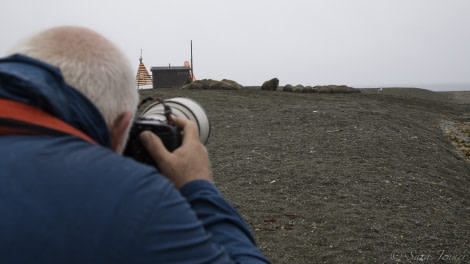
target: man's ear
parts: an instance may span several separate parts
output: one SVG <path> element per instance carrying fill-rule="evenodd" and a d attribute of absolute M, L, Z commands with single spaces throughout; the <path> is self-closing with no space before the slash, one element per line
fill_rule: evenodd
<path fill-rule="evenodd" d="M 116 119 L 110 132 L 111 134 L 111 147 L 112 151 L 118 153 L 122 153 L 124 149 L 127 139 L 128 128 L 129 128 L 133 119 L 133 113 L 131 112 L 126 112 L 122 114 Z"/>

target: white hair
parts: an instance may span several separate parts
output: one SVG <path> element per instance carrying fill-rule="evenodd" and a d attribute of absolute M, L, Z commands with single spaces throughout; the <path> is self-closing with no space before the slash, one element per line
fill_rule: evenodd
<path fill-rule="evenodd" d="M 137 109 L 139 97 L 135 84 L 135 77 L 129 61 L 116 45 L 101 35 L 87 28 L 72 26 L 62 26 L 45 30 L 34 35 L 13 47 L 10 53 L 18 53 L 35 58 L 60 68 L 66 82 L 70 85 L 83 93 L 96 106 L 103 116 L 110 131 L 111 131 L 116 121 L 126 112 L 134 113 Z M 116 152 L 122 153 L 130 128 L 129 124 Z"/>
<path fill-rule="evenodd" d="M 92 101 L 102 114 L 107 124 L 108 128 L 112 128 L 114 123 L 124 112 L 136 112 L 138 101 L 138 93 L 135 87 L 135 77 L 129 61 L 116 45 L 101 35 L 87 28 L 72 26 L 62 26 L 45 30 L 21 42 L 12 48 L 11 53 L 20 53 L 40 60 L 60 68 L 66 82 L 73 87 L 80 91 Z"/>

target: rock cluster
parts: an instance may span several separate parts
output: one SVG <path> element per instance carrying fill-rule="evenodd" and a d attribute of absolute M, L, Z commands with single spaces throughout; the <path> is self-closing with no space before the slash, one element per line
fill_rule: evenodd
<path fill-rule="evenodd" d="M 275 91 L 279 90 L 281 91 L 301 93 L 361 93 L 360 89 L 358 89 L 344 85 L 329 85 L 307 86 L 300 84 L 294 86 L 287 83 L 285 86 L 279 86 L 279 78 L 273 78 L 266 81 L 261 85 L 261 90 Z M 207 90 L 211 89 L 224 90 L 241 90 L 245 87 L 235 81 L 227 79 L 222 79 L 221 81 L 210 79 L 203 79 L 201 80 L 197 80 L 183 86 L 182 89 L 196 89 Z"/>
<path fill-rule="evenodd" d="M 220 81 L 209 79 L 204 79 L 200 80 L 197 80 L 183 86 L 182 89 L 202 89 L 206 90 L 208 89 L 229 90 L 239 90 L 243 89 L 243 86 L 235 81 L 226 79 L 224 79 Z"/>
<path fill-rule="evenodd" d="M 293 86 L 289 84 L 286 85 L 282 87 L 282 91 L 290 92 L 305 93 L 361 93 L 360 89 L 355 88 L 344 85 L 334 85 L 310 86 L 305 86 L 300 84 Z"/>
<path fill-rule="evenodd" d="M 264 82 L 262 86 L 261 85 L 261 90 L 269 90 L 274 91 L 279 90 L 288 92 L 305 93 L 361 93 L 362 90 L 351 87 L 344 85 L 326 85 L 310 86 L 306 86 L 299 84 L 294 86 L 290 84 L 286 84 L 285 86 L 279 86 L 279 78 L 274 78 Z"/>

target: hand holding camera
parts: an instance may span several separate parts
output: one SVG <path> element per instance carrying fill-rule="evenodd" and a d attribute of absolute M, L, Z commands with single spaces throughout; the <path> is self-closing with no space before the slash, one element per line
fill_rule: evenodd
<path fill-rule="evenodd" d="M 182 143 L 180 147 L 171 152 L 166 149 L 161 139 L 149 131 L 142 132 L 140 136 L 141 141 L 150 155 L 156 163 L 162 174 L 174 183 L 176 188 L 180 188 L 187 183 L 194 180 L 205 180 L 212 181 L 212 176 L 208 152 L 206 148 L 199 139 L 198 130 L 196 123 L 184 118 L 174 118 L 175 125 L 182 133 Z"/>
<path fill-rule="evenodd" d="M 210 132 L 210 127 L 209 120 L 202 106 L 190 99 L 180 97 L 154 103 L 149 106 L 143 111 L 141 116 L 137 116 L 131 129 L 128 142 L 123 155 L 131 157 L 140 162 L 155 166 L 179 188 L 187 182 L 198 179 L 210 180 L 212 179 L 208 154 L 204 145 L 208 140 Z"/>

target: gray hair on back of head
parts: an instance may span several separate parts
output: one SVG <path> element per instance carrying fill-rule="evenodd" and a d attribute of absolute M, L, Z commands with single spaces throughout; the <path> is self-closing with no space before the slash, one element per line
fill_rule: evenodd
<path fill-rule="evenodd" d="M 45 30 L 30 37 L 13 47 L 10 53 L 18 53 L 35 58 L 60 68 L 66 82 L 73 87 L 80 91 L 92 101 L 102 114 L 110 130 L 114 123 L 124 112 L 136 112 L 138 101 L 138 94 L 135 84 L 135 77 L 129 61 L 117 46 L 101 35 L 87 28 L 74 26 L 62 26 Z"/>

